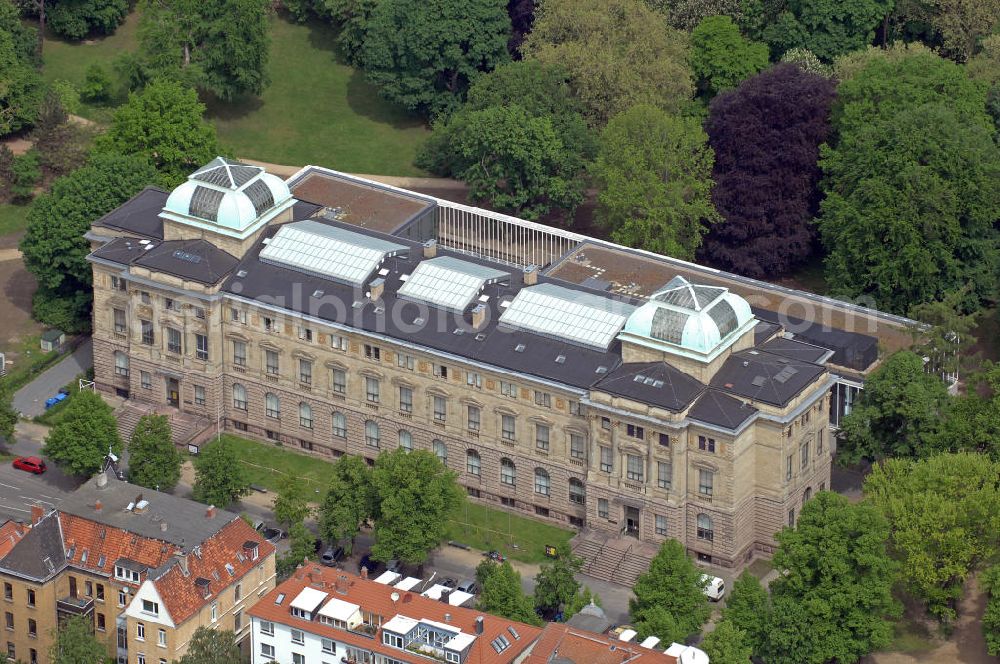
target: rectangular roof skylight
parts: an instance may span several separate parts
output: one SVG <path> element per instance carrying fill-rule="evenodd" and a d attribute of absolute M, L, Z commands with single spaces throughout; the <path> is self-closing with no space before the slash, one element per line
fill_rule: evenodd
<path fill-rule="evenodd" d="M 606 351 L 623 326 L 635 307 L 616 300 L 547 283 L 542 283 L 521 290 L 500 317 L 500 323 L 514 328 L 521 329 Z"/>
<path fill-rule="evenodd" d="M 386 258 L 408 251 L 405 246 L 310 220 L 287 224 L 281 227 L 260 252 L 260 259 L 264 262 L 287 267 L 357 287 L 361 286 Z"/>
<path fill-rule="evenodd" d="M 442 256 L 421 262 L 398 291 L 399 296 L 407 299 L 420 301 L 449 310 L 462 312 L 474 302 L 485 285 L 509 279 L 509 273 L 465 261 L 449 256 Z"/>

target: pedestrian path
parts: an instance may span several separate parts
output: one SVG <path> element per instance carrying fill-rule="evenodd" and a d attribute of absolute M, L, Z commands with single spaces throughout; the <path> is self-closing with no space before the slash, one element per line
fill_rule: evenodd
<path fill-rule="evenodd" d="M 40 374 L 29 383 L 16 392 L 13 399 L 13 407 L 25 417 L 32 418 L 45 411 L 45 400 L 57 393 L 60 388 L 70 383 L 80 374 L 85 372 L 93 366 L 92 341 L 89 337 L 70 354 Z"/>

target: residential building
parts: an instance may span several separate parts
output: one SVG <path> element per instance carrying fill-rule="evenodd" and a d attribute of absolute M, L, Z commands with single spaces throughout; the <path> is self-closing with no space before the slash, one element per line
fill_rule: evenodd
<path fill-rule="evenodd" d="M 904 319 L 782 288 L 309 166 L 286 183 L 252 166 L 217 158 L 171 192 L 149 188 L 92 225 L 95 379 L 98 389 L 138 402 L 165 404 L 239 434 L 331 459 L 350 453 L 370 459 L 397 447 L 432 450 L 453 471 L 473 499 L 575 527 L 588 534 L 638 539 L 652 549 L 666 538 L 677 538 L 704 562 L 736 568 L 773 550 L 777 530 L 796 519 L 804 500 L 830 485 L 831 430 L 878 359 L 878 344 L 897 348 L 910 340 Z"/>
<path fill-rule="evenodd" d="M 257 599 L 275 586 L 274 547 L 236 514 L 166 494 L 137 487 L 103 473 L 80 488 L 55 511 L 33 508 L 30 528 L 9 522 L 0 527 L 0 577 L 4 590 L 4 651 L 10 659 L 28 663 L 47 663 L 56 628 L 65 618 L 82 615 L 92 622 L 96 636 L 107 644 L 108 654 L 121 664 L 162 664 L 175 661 L 184 655 L 194 631 L 200 626 L 234 631 L 238 640 L 246 640 L 250 624 L 244 613 Z"/>

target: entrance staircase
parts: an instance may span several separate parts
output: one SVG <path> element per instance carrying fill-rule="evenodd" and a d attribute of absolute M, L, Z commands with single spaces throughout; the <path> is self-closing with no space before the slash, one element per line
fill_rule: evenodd
<path fill-rule="evenodd" d="M 584 560 L 582 573 L 604 581 L 620 584 L 631 588 L 639 576 L 647 570 L 657 551 L 656 547 L 631 537 L 618 537 L 585 530 L 577 534 L 571 541 L 572 552 Z"/>
<path fill-rule="evenodd" d="M 120 436 L 127 445 L 141 417 L 148 414 L 167 415 L 171 430 L 171 435 L 174 445 L 185 448 L 190 444 L 197 445 L 204 442 L 215 434 L 215 426 L 210 420 L 193 414 L 184 412 L 169 406 L 138 402 L 127 399 L 115 412 Z"/>

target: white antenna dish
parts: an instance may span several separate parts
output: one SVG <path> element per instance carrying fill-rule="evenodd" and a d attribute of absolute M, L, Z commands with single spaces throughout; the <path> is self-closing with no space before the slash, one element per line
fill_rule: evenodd
<path fill-rule="evenodd" d="M 391 600 L 395 603 L 396 602 L 400 599 L 400 596 L 398 592 L 392 592 L 390 596 Z"/>

